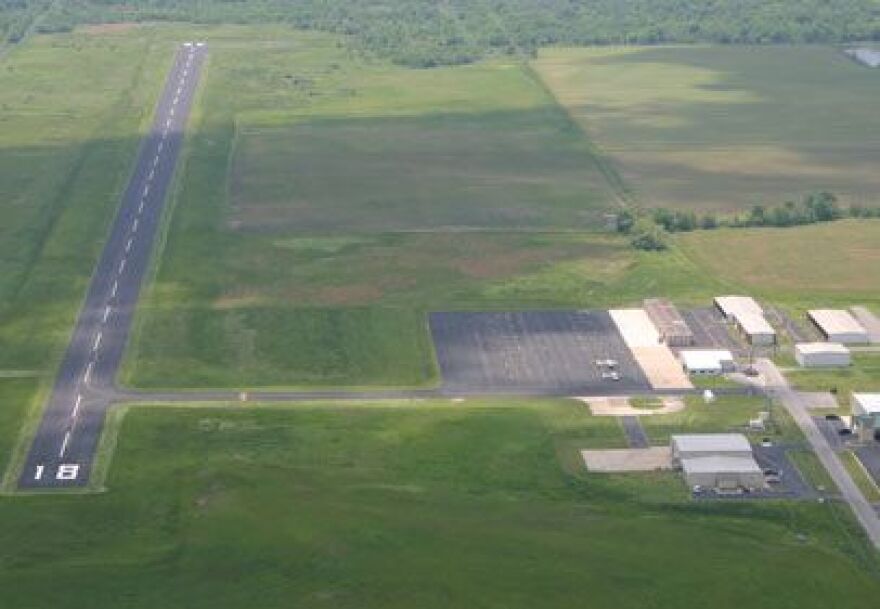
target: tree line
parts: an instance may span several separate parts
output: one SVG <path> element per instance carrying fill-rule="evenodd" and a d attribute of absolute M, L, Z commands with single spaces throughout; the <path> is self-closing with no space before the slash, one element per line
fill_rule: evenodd
<path fill-rule="evenodd" d="M 39 25 L 39 31 L 64 31 L 80 23 L 131 21 L 187 21 L 203 23 L 287 23 L 293 26 L 343 34 L 353 47 L 388 57 L 397 63 L 417 67 L 467 63 L 492 54 L 533 54 L 539 47 L 551 45 L 653 44 L 675 42 L 756 43 L 836 42 L 858 40 L 880 40 L 880 15 L 875 0 L 601 0 L 131 0 L 70 0 L 55 3 Z M 45 9 L 46 0 L 0 0 L 0 33 L 13 38 L 30 15 Z"/>
<path fill-rule="evenodd" d="M 616 231 L 631 236 L 631 243 L 636 249 L 651 250 L 664 250 L 667 246 L 666 236 L 670 233 L 700 230 L 711 230 L 722 227 L 735 228 L 760 227 L 787 227 L 833 221 L 845 218 L 880 218 L 880 207 L 868 207 L 856 204 L 841 206 L 833 193 L 822 191 L 806 195 L 799 202 L 787 201 L 781 204 L 768 206 L 758 203 L 745 213 L 721 217 L 711 212 L 698 213 L 690 210 L 673 210 L 659 208 L 648 211 L 625 211 L 616 215 Z"/>

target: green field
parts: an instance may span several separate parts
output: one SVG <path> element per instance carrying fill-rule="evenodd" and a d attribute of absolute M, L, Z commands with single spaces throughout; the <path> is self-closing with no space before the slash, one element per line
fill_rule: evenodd
<path fill-rule="evenodd" d="M 880 292 L 876 289 L 880 282 L 880 220 L 842 220 L 837 222 L 789 229 L 767 228 L 744 230 L 701 231 L 679 236 L 677 242 L 693 263 L 732 287 L 771 300 L 781 301 L 798 314 L 817 306 L 868 304 L 880 311 Z"/>
<path fill-rule="evenodd" d="M 879 74 L 852 61 L 836 48 L 818 46 L 756 47 L 740 46 L 683 46 L 653 48 L 543 49 L 534 65 L 553 93 L 613 161 L 640 203 L 645 205 L 722 211 L 743 210 L 758 202 L 777 204 L 818 189 L 830 190 L 848 202 L 876 204 L 880 175 L 875 169 L 880 159 L 875 137 L 880 123 L 874 102 L 880 93 Z"/>
<path fill-rule="evenodd" d="M 592 156 L 590 143 L 524 66 L 496 61 L 472 66 L 420 71 L 350 57 L 330 36 L 254 28 L 218 28 L 201 32 L 212 48 L 197 120 L 156 280 L 143 304 L 123 381 L 146 387 L 357 385 L 419 385 L 437 380 L 423 314 L 429 310 L 585 306 L 637 301 L 646 290 L 662 286 L 707 299 L 711 282 L 694 282 L 691 265 L 676 255 L 654 258 L 637 256 L 622 239 L 596 232 L 598 215 L 616 205 L 611 189 Z"/>
<path fill-rule="evenodd" d="M 678 608 L 708 601 L 715 607 L 869 608 L 880 591 L 877 562 L 868 553 L 851 520 L 839 506 L 794 502 L 693 504 L 676 475 L 589 476 L 579 464 L 576 448 L 614 445 L 623 439 L 614 419 L 590 417 L 583 405 L 568 401 L 480 401 L 334 405 L 237 409 L 207 408 L 134 410 L 125 419 L 107 493 L 89 496 L 0 498 L 0 606 L 33 608 L 100 607 L 128 608 L 349 607 L 503 607 Z"/>
<path fill-rule="evenodd" d="M 91 273 L 137 146 L 141 126 L 151 110 L 163 74 L 170 62 L 170 47 L 150 30 L 126 37 L 77 35 L 36 37 L 22 47 L 9 51 L 0 64 L 0 281 L 0 368 L 23 369 L 46 369 L 65 345 L 73 319 Z"/>

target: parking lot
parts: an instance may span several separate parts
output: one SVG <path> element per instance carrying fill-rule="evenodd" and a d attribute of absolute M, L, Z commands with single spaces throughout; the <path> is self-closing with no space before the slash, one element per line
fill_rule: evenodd
<path fill-rule="evenodd" d="M 608 313 L 604 311 L 529 311 L 504 313 L 482 312 L 442 312 L 429 314 L 429 323 L 443 380 L 443 389 L 471 393 L 500 393 L 511 391 L 561 395 L 608 395 L 650 390 L 651 386 L 626 345 Z M 608 368 L 596 365 L 597 360 L 610 360 L 616 361 L 617 380 L 610 377 Z"/>

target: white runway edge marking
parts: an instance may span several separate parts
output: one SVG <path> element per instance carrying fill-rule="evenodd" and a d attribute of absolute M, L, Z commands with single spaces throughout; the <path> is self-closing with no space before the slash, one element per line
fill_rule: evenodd
<path fill-rule="evenodd" d="M 70 431 L 66 431 L 59 453 L 59 458 L 63 458 L 67 450 L 68 445 L 70 438 Z"/>
<path fill-rule="evenodd" d="M 126 253 L 129 253 L 131 249 L 133 241 L 133 239 L 131 238 L 129 238 L 126 244 L 125 249 Z"/>
<path fill-rule="evenodd" d="M 83 377 L 83 383 L 87 385 L 88 385 L 94 364 L 94 362 L 90 362 L 87 367 Z"/>
<path fill-rule="evenodd" d="M 110 315 L 111 311 L 111 307 L 109 305 L 105 307 L 105 308 L 103 316 L 103 323 L 106 323 Z"/>
<path fill-rule="evenodd" d="M 78 413 L 80 406 L 82 402 L 82 396 L 83 395 L 79 394 L 76 399 L 74 407 L 71 413 L 71 417 L 75 419 L 78 415 Z"/>
<path fill-rule="evenodd" d="M 118 287 L 118 281 L 114 281 L 112 288 L 111 295 L 111 297 L 115 297 L 117 295 Z"/>
<path fill-rule="evenodd" d="M 93 351 L 97 351 L 99 349 L 102 339 L 102 332 L 99 332 L 96 336 L 93 346 Z"/>

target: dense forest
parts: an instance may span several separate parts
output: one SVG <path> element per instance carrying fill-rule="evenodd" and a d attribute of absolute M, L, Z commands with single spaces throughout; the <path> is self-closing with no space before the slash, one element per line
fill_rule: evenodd
<path fill-rule="evenodd" d="M 93 22 L 179 20 L 208 23 L 287 23 L 299 27 L 347 34 L 353 46 L 392 58 L 399 63 L 419 67 L 470 62 L 492 53 L 530 53 L 540 46 L 552 44 L 586 45 L 595 44 L 686 42 L 752 43 L 831 42 L 880 39 L 880 4 L 875 0 L 66 0 L 58 3 L 45 0 L 0 0 L 0 32 L 13 41 L 39 16 L 33 28 L 39 31 L 67 30 L 79 23 Z"/>

